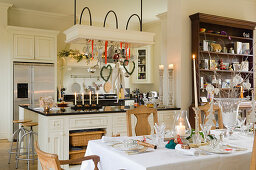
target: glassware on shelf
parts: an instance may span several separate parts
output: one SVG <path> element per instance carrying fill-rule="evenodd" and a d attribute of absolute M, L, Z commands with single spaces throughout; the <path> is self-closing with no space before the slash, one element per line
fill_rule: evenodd
<path fill-rule="evenodd" d="M 233 131 L 237 124 L 238 115 L 238 111 L 240 103 L 241 103 L 241 99 L 239 98 L 216 98 L 215 100 L 217 101 L 221 110 L 222 114 L 223 123 L 224 125 L 227 129 L 228 135 L 231 135 Z"/>
<path fill-rule="evenodd" d="M 175 122 L 175 134 L 180 136 L 182 139 L 183 140 L 187 137 L 191 135 L 191 127 L 189 121 L 188 122 L 187 111 L 185 110 L 183 110 L 179 112 L 176 117 Z"/>

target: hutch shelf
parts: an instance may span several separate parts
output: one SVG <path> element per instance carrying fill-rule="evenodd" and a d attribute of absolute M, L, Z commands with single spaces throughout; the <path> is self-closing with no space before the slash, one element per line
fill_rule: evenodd
<path fill-rule="evenodd" d="M 197 13 L 190 16 L 192 27 L 192 54 L 196 54 L 196 74 L 198 99 L 199 105 L 203 105 L 202 98 L 206 98 L 209 102 L 207 91 L 205 89 L 206 85 L 210 83 L 216 86 L 220 87 L 220 93 L 216 97 L 225 97 L 228 95 L 230 88 L 230 83 L 234 75 L 239 74 L 244 78 L 248 78 L 251 85 L 251 89 L 243 90 L 237 89 L 237 98 L 242 91 L 244 97 L 251 97 L 251 93 L 254 86 L 253 63 L 254 59 L 253 48 L 254 43 L 253 36 L 253 30 L 255 29 L 256 23 L 254 22 L 247 21 L 224 17 L 200 13 Z M 190 121 L 193 126 L 194 124 L 194 112 L 190 108 Z M 194 88 L 192 85 L 193 93 L 193 100 L 191 108 L 194 106 Z"/>

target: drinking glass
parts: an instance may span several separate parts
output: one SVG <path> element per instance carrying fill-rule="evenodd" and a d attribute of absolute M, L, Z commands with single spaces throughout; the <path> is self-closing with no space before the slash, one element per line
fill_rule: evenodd
<path fill-rule="evenodd" d="M 215 100 L 217 101 L 221 110 L 222 114 L 223 123 L 226 128 L 228 133 L 227 134 L 231 135 L 233 131 L 237 124 L 238 115 L 238 111 L 241 100 L 240 98 L 216 98 Z"/>

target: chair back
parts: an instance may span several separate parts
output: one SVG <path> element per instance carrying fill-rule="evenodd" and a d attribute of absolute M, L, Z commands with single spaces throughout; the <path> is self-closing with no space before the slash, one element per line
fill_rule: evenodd
<path fill-rule="evenodd" d="M 59 158 L 58 160 L 58 155 L 54 154 L 47 153 L 40 150 L 37 142 L 36 141 L 35 147 L 36 153 L 37 151 L 38 158 L 41 164 L 42 168 L 42 170 L 61 170 L 60 163 Z"/>
<path fill-rule="evenodd" d="M 139 107 L 129 110 L 126 111 L 127 121 L 127 134 L 128 136 L 132 136 L 132 130 L 131 117 L 132 113 L 137 119 L 137 123 L 135 127 L 135 134 L 138 136 L 146 135 L 150 135 L 151 133 L 151 128 L 148 119 L 149 115 L 153 113 L 153 118 L 154 124 L 159 122 L 158 121 L 157 110 L 153 108 L 149 108 L 143 105 L 139 106 Z"/>
<path fill-rule="evenodd" d="M 254 135 L 254 141 L 253 146 L 252 153 L 251 157 L 250 170 L 256 170 L 256 132 Z"/>
<path fill-rule="evenodd" d="M 223 129 L 223 123 L 221 109 L 220 110 L 219 106 L 215 105 L 213 107 L 214 114 L 217 110 L 218 114 L 218 119 L 219 129 Z M 207 116 L 208 116 L 210 112 L 209 111 L 210 107 L 210 103 L 209 102 L 204 105 L 203 106 L 199 106 L 199 109 L 204 112 L 205 116 L 205 120 Z M 200 113 L 199 115 L 199 120 L 200 124 L 202 121 L 202 117 Z M 214 119 L 215 127 L 214 126 L 210 129 L 216 129 L 216 119 L 215 121 Z M 200 128 L 201 130 L 201 127 Z"/>

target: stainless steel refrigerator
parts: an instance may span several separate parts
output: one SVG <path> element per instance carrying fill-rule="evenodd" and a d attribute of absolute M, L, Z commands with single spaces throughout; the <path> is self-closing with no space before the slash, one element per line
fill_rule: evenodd
<path fill-rule="evenodd" d="M 13 88 L 14 105 L 13 106 L 13 119 L 18 121 L 19 117 L 19 110 L 18 106 L 21 104 L 31 104 L 29 105 L 39 104 L 39 99 L 42 95 L 42 97 L 47 96 L 52 96 L 54 99 L 55 91 L 55 87 L 54 64 L 29 63 L 20 63 L 16 62 L 18 63 L 14 63 L 13 72 L 14 73 Z M 13 131 L 14 130 L 15 131 L 18 127 L 18 125 L 14 125 Z"/>

